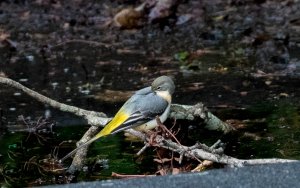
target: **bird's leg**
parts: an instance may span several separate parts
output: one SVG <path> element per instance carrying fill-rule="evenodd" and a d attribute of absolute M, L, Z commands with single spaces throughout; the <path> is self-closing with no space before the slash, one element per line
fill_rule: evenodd
<path fill-rule="evenodd" d="M 148 139 L 147 140 L 147 144 L 150 146 L 157 146 L 155 139 L 156 139 L 157 135 L 159 135 L 159 130 L 156 129 L 156 131 L 147 131 L 147 135 Z"/>
<path fill-rule="evenodd" d="M 161 122 L 158 116 L 156 118 L 157 123 L 159 126 L 165 133 L 164 137 L 172 137 L 177 143 L 181 145 L 181 144 L 173 133 Z"/>

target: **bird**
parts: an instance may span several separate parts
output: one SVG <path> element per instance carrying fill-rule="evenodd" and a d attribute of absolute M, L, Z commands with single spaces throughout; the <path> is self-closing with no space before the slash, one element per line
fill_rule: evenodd
<path fill-rule="evenodd" d="M 92 138 L 86 142 L 76 148 L 61 159 L 59 161 L 60 163 L 71 156 L 83 147 L 88 145 L 100 138 L 108 135 L 117 133 L 124 130 L 131 128 L 135 128 L 139 130 L 149 130 L 154 129 L 157 125 L 156 117 L 158 117 L 162 123 L 166 120 L 169 114 L 172 100 L 172 95 L 175 90 L 175 85 L 173 81 L 170 77 L 166 76 L 160 76 L 153 81 L 151 85 L 145 88 L 139 90 L 134 93 L 124 104 L 115 115 L 111 121 L 97 134 Z"/>

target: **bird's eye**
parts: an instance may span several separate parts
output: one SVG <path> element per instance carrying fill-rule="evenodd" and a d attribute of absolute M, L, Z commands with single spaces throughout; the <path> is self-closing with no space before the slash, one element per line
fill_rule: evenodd
<path fill-rule="evenodd" d="M 159 86 L 155 89 L 160 90 L 161 88 L 161 86 Z"/>

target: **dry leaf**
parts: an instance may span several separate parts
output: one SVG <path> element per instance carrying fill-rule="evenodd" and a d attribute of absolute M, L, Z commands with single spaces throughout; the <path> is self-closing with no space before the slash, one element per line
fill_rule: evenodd
<path fill-rule="evenodd" d="M 279 96 L 282 97 L 289 97 L 289 94 L 285 93 L 280 93 Z"/>
<path fill-rule="evenodd" d="M 163 175 L 161 176 L 167 175 L 167 172 L 163 169 L 161 169 L 157 171 L 156 174 Z"/>
<path fill-rule="evenodd" d="M 143 14 L 145 6 L 145 2 L 138 7 L 134 8 L 130 7 L 131 8 L 126 8 L 122 10 L 115 15 L 113 20 L 115 25 L 115 26 L 126 29 L 131 29 L 136 28 L 142 26 L 141 19 L 143 18 L 144 14 Z"/>
<path fill-rule="evenodd" d="M 0 77 L 7 77 L 7 75 L 2 71 L 0 71 Z"/>
<path fill-rule="evenodd" d="M 273 82 L 269 80 L 265 81 L 266 86 L 267 85 L 269 85 Z"/>
<path fill-rule="evenodd" d="M 204 161 L 197 166 L 197 167 L 192 170 L 192 172 L 199 172 L 203 171 L 208 168 L 212 166 L 213 164 L 213 162 L 208 160 L 204 160 Z"/>
<path fill-rule="evenodd" d="M 173 167 L 172 172 L 173 175 L 181 173 L 179 172 L 181 171 L 177 168 L 174 168 Z"/>
<path fill-rule="evenodd" d="M 0 34 L 0 42 L 7 40 L 10 36 L 10 34 L 3 32 L 1 33 Z"/>
<path fill-rule="evenodd" d="M 241 96 L 245 96 L 249 93 L 247 91 L 243 91 L 241 92 L 240 93 Z"/>

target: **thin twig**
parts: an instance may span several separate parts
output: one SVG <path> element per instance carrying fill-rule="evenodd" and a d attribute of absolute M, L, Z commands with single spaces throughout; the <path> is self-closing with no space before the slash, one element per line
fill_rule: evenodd
<path fill-rule="evenodd" d="M 170 135 L 177 143 L 177 144 L 181 145 L 181 144 L 172 132 L 168 129 L 167 129 L 165 125 L 163 124 L 162 123 L 158 117 L 156 117 L 157 124 L 165 131 L 170 134 Z M 181 152 L 187 152 L 195 159 L 199 162 L 201 162 L 201 160 L 199 159 L 191 153 L 189 153 L 190 152 L 186 150 Z M 179 165 L 180 164 L 181 164 L 183 157 L 183 155 L 180 155 Z"/>
<path fill-rule="evenodd" d="M 110 46 L 114 46 L 118 43 L 112 44 L 111 44 L 95 41 L 80 39 L 70 39 L 72 40 L 67 40 L 65 41 L 52 46 L 50 47 L 53 48 L 65 45 L 69 43 L 83 43 L 95 46 L 103 46 L 107 48 L 112 47 Z"/>
<path fill-rule="evenodd" d="M 111 176 L 113 177 L 122 178 L 130 179 L 131 178 L 135 178 L 148 177 L 152 177 L 157 175 L 127 175 L 119 174 L 114 172 L 113 171 Z"/>
<path fill-rule="evenodd" d="M 173 133 L 168 129 L 166 128 L 164 124 L 160 121 L 159 117 L 156 117 L 157 124 L 166 132 L 179 144 L 180 144 L 180 143 Z"/>
<path fill-rule="evenodd" d="M 138 156 L 142 154 L 149 146 L 150 148 L 150 144 L 146 143 L 145 144 L 143 147 L 143 149 L 142 147 L 136 155 Z"/>

